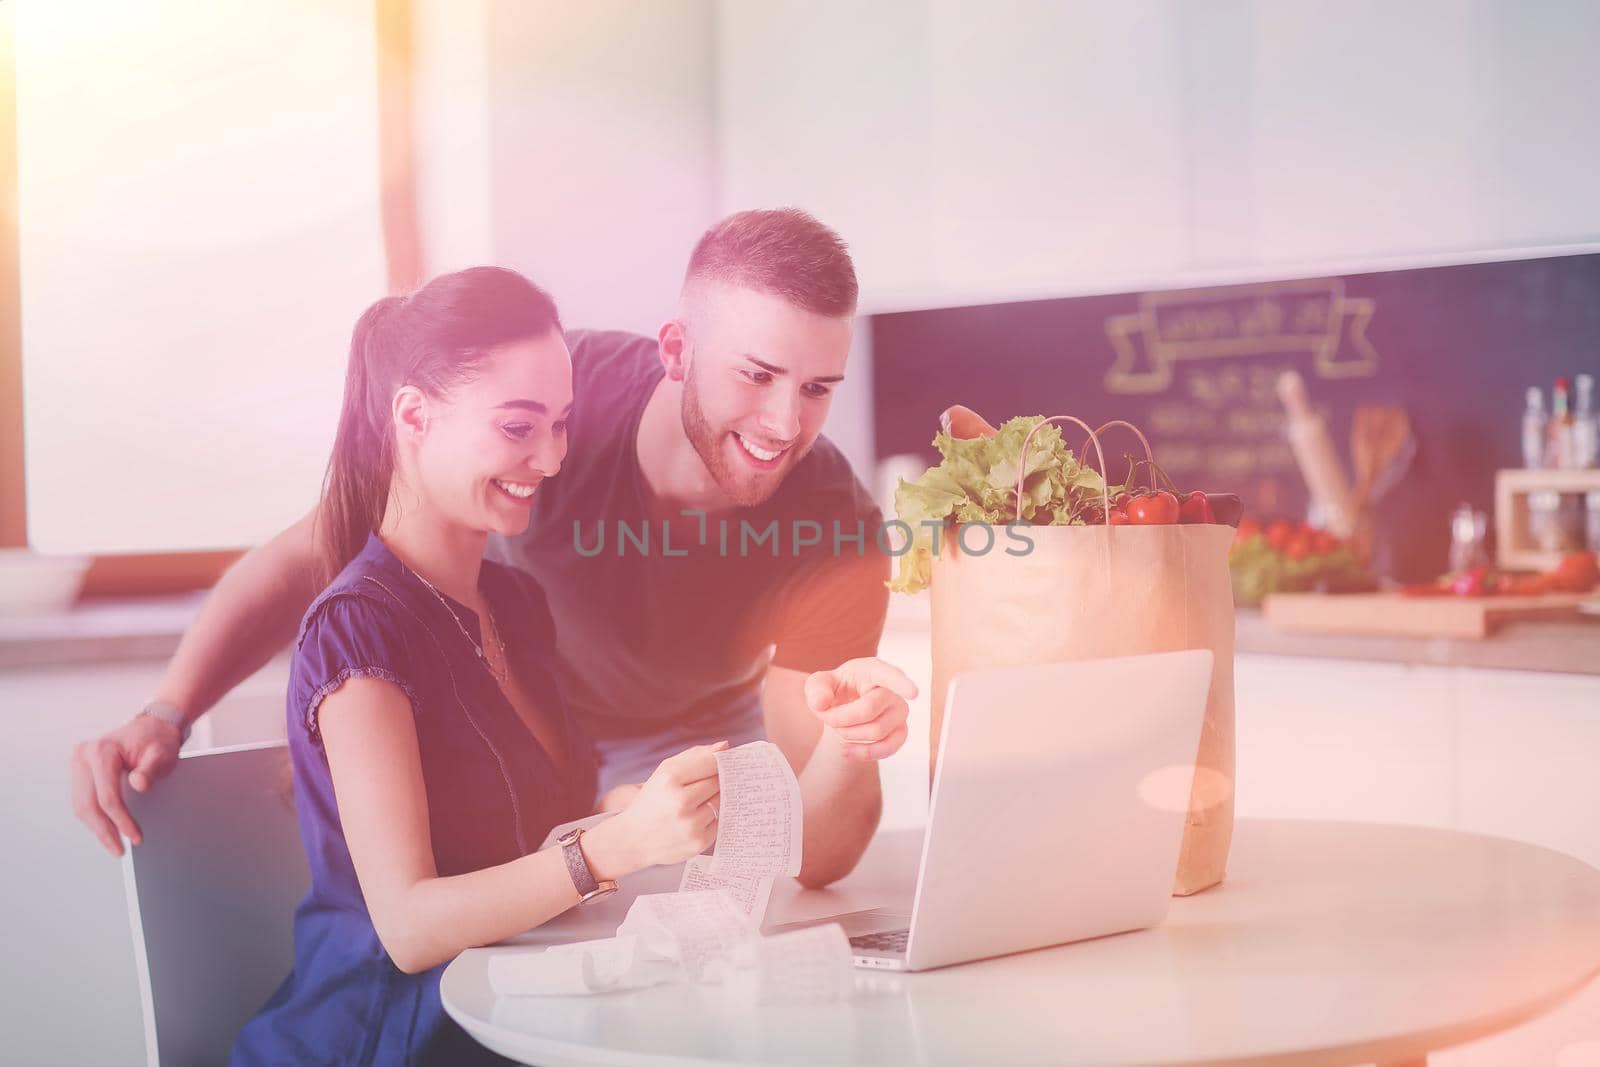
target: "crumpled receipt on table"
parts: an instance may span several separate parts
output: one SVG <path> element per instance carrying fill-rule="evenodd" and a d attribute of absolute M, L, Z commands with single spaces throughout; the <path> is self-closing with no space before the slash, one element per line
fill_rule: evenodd
<path fill-rule="evenodd" d="M 755 1003 L 814 1002 L 847 996 L 853 987 L 852 954 L 843 931 L 836 923 L 765 938 L 759 933 L 775 878 L 799 874 L 803 825 L 799 784 L 778 747 L 762 740 L 717 754 L 721 798 L 715 854 L 686 862 L 679 892 L 637 897 L 613 938 L 556 946 L 539 953 L 498 954 L 489 960 L 488 977 L 497 995 L 569 995 L 616 991 L 675 981 L 723 984 L 732 996 Z"/>
<path fill-rule="evenodd" d="M 654 956 L 640 947 L 632 935 L 554 946 L 539 953 L 496 954 L 488 959 L 488 978 L 492 988 L 500 995 L 576 995 L 649 986 L 677 980 L 681 969 L 675 962 Z"/>

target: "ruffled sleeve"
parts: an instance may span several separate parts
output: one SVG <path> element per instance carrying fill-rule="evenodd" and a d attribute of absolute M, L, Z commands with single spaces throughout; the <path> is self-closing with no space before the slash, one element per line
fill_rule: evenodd
<path fill-rule="evenodd" d="M 419 707 L 418 689 L 413 680 L 415 657 L 393 607 L 360 594 L 343 593 L 330 596 L 315 604 L 305 619 L 294 656 L 292 689 L 298 694 L 299 722 L 313 744 L 320 744 L 318 714 L 322 701 L 352 677 L 372 677 L 392 683 L 405 693 L 415 714 Z"/>

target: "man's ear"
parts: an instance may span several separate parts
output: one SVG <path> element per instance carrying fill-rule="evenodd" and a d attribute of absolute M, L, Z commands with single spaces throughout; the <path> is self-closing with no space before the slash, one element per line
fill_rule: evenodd
<path fill-rule="evenodd" d="M 660 357 L 668 379 L 675 381 L 683 381 L 687 373 L 689 357 L 685 334 L 682 323 L 677 320 L 669 320 L 662 325 L 658 333 L 658 344 Z"/>
<path fill-rule="evenodd" d="M 429 414 L 428 397 L 416 386 L 408 385 L 397 390 L 392 402 L 392 418 L 401 440 L 421 440 L 426 433 Z"/>

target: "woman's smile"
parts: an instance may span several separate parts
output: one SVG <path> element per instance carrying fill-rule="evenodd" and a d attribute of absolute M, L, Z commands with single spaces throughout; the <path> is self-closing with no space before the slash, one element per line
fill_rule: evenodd
<path fill-rule="evenodd" d="M 497 479 L 492 479 L 492 483 L 504 497 L 519 505 L 527 505 L 531 500 L 537 487 L 537 482 L 520 482 Z"/>

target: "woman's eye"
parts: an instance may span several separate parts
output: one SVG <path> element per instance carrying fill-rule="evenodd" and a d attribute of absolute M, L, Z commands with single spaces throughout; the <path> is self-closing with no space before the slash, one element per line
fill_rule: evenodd
<path fill-rule="evenodd" d="M 809 383 L 802 388 L 808 396 L 815 398 L 822 398 L 828 396 L 831 391 L 828 387 L 814 383 Z"/>
<path fill-rule="evenodd" d="M 522 440 L 531 432 L 532 428 L 531 424 L 521 423 L 503 425 L 502 429 L 505 434 L 513 440 Z"/>
<path fill-rule="evenodd" d="M 743 374 L 751 381 L 757 384 L 766 384 L 772 380 L 770 372 L 756 370 L 758 371 L 742 371 Z"/>

